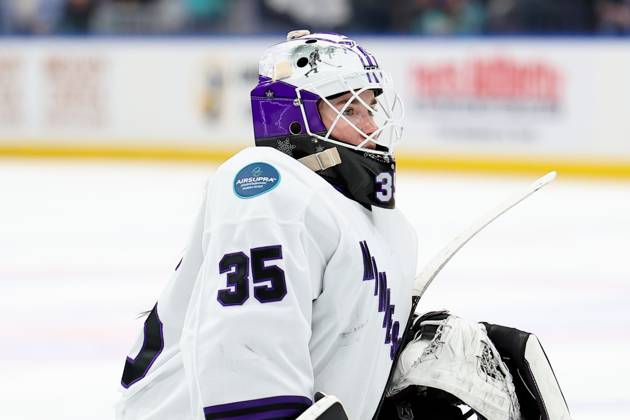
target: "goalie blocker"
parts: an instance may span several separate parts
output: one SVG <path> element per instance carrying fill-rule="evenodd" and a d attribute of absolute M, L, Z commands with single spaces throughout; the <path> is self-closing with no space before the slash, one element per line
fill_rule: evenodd
<path fill-rule="evenodd" d="M 538 338 L 533 334 L 513 328 L 483 322 L 488 335 L 508 367 L 513 378 L 517 396 L 520 404 L 522 419 L 539 419 L 543 420 L 570 419 L 569 409 L 552 367 Z"/>
<path fill-rule="evenodd" d="M 561 420 L 570 419 L 569 411 L 551 366 L 536 336 L 517 329 L 485 323 L 468 322 L 445 311 L 428 313 L 416 319 L 413 325 L 411 342 L 405 343 L 392 380 L 387 389 L 387 398 L 378 419 L 399 419 L 403 420 L 422 419 L 455 420 L 469 418 L 473 411 L 480 418 L 491 420 Z M 460 408 L 463 404 L 471 408 L 464 414 Z"/>

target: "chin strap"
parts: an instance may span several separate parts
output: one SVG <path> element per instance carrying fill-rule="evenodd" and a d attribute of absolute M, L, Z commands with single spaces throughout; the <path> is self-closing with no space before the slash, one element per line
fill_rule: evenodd
<path fill-rule="evenodd" d="M 332 147 L 321 152 L 309 155 L 297 160 L 315 172 L 324 170 L 342 163 L 340 155 L 336 147 Z"/>

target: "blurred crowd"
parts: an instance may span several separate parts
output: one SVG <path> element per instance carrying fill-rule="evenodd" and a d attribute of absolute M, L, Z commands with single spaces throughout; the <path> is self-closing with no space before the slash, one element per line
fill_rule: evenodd
<path fill-rule="evenodd" d="M 630 34 L 630 0 L 334 0 L 0 0 L 0 34 L 10 35 L 85 34 L 240 34 L 284 32 L 289 28 L 307 28 L 322 31 L 381 34 L 385 33 L 438 35 L 461 34 L 577 34 L 585 33 Z"/>

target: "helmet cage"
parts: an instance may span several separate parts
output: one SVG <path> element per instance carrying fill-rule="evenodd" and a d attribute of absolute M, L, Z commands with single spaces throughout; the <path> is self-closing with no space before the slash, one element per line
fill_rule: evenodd
<path fill-rule="evenodd" d="M 395 92 L 390 74 L 380 70 L 369 69 L 362 71 L 353 71 L 338 73 L 309 84 L 295 88 L 306 131 L 309 135 L 318 139 L 355 150 L 382 155 L 393 156 L 395 148 L 402 137 L 403 131 L 402 121 L 404 117 L 404 106 L 399 96 Z M 307 113 L 302 100 L 302 91 L 320 96 L 322 102 L 335 111 L 337 115 L 324 135 L 311 130 Z M 368 134 L 355 125 L 344 113 L 352 103 L 366 108 L 377 127 L 375 131 Z M 342 119 L 364 139 L 359 144 L 354 145 L 332 137 L 332 132 Z M 339 93 L 351 92 L 352 94 L 340 108 L 334 106 L 328 97 L 322 92 L 322 88 L 332 84 L 336 85 Z M 367 103 L 360 95 L 367 90 L 374 90 L 377 108 Z M 373 149 L 366 146 L 371 143 L 384 147 L 386 149 Z"/>

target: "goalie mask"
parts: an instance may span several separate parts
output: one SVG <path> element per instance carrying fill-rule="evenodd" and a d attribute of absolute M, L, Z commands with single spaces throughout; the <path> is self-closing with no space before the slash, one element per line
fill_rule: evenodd
<path fill-rule="evenodd" d="M 367 207 L 371 205 L 387 208 L 394 208 L 394 177 L 395 169 L 394 150 L 402 135 L 403 105 L 393 88 L 390 75 L 381 70 L 375 57 L 349 38 L 341 35 L 295 31 L 288 34 L 287 41 L 273 46 L 266 51 L 259 64 L 259 83 L 251 92 L 252 113 L 256 145 L 273 147 L 297 159 L 319 174 L 345 195 Z"/>

